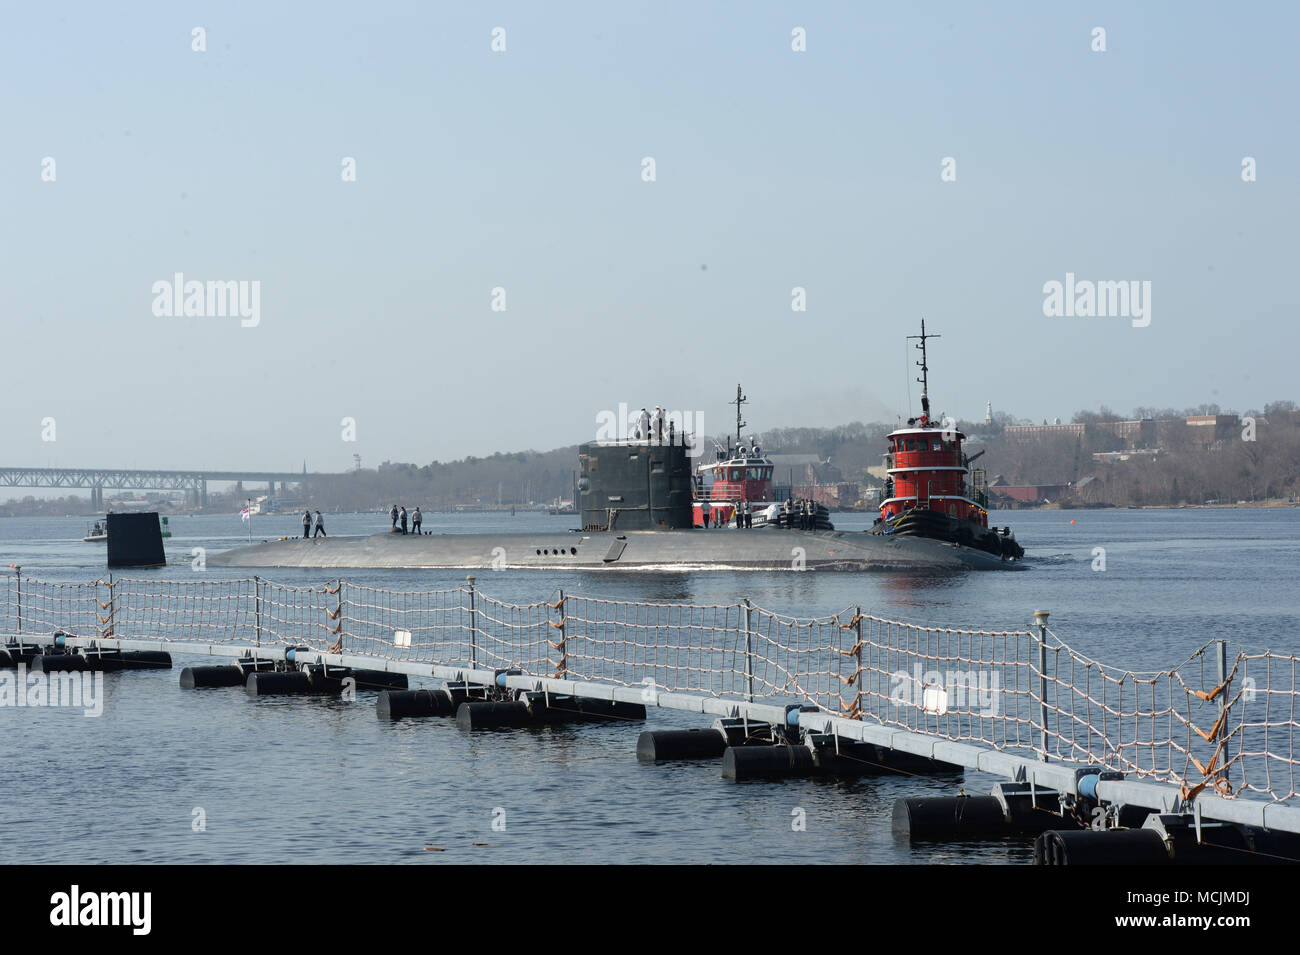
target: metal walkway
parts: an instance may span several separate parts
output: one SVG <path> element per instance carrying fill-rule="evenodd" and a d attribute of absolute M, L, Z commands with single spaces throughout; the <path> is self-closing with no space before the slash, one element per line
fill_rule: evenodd
<path fill-rule="evenodd" d="M 502 603 L 478 590 L 472 576 L 464 588 L 403 592 L 337 581 L 320 587 L 293 587 L 254 577 L 234 580 L 151 580 L 111 578 L 85 583 L 46 582 L 9 574 L 3 580 L 0 632 L 29 643 L 60 644 L 231 658 L 245 657 L 378 670 L 444 681 L 637 704 L 771 724 L 945 762 L 1038 788 L 1130 807 L 1300 834 L 1300 803 L 1296 793 L 1297 657 L 1267 652 L 1228 654 L 1225 641 L 1213 641 L 1175 667 L 1143 673 L 1111 668 L 1070 648 L 1050 630 L 1044 613 L 1026 630 L 990 631 L 927 627 L 865 615 L 857 607 L 829 617 L 795 618 L 749 604 L 701 605 L 614 601 L 557 593 L 554 599 L 527 604 Z"/>

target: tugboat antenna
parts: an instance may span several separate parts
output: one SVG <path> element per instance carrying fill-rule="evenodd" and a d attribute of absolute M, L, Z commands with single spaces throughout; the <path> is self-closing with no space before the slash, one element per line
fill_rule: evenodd
<path fill-rule="evenodd" d="M 736 436 L 737 446 L 741 445 L 741 429 L 748 424 L 742 420 L 742 411 L 741 406 L 748 401 L 747 397 L 743 395 L 741 386 L 738 382 L 737 389 L 737 397 L 734 401 L 729 403 L 735 404 L 737 408 L 736 419 Z"/>
<path fill-rule="evenodd" d="M 922 351 L 922 360 L 915 363 L 922 369 L 922 376 L 916 379 L 922 386 L 921 400 L 923 416 L 927 419 L 931 416 L 928 397 L 928 366 L 926 362 L 926 339 L 942 337 L 938 334 L 926 334 L 924 319 L 921 320 L 921 334 L 917 336 L 907 336 L 908 339 L 919 339 L 919 343 L 915 347 Z"/>

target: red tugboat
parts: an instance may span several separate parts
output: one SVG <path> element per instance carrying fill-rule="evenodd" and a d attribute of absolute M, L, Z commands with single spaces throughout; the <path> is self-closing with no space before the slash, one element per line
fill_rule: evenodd
<path fill-rule="evenodd" d="M 908 419 L 908 427 L 891 432 L 885 462 L 889 474 L 880 505 L 880 515 L 872 529 L 872 534 L 924 537 L 982 550 L 1007 560 L 1017 560 L 1025 554 L 1009 528 L 988 527 L 987 488 L 983 470 L 968 467 L 975 458 L 968 458 L 961 447 L 966 436 L 953 427 L 943 428 L 932 421 L 928 393 L 927 339 L 939 336 L 926 333 L 923 319 L 920 336 L 907 336 L 919 340 L 921 377 L 916 380 L 922 384 L 920 417 Z"/>
<path fill-rule="evenodd" d="M 743 518 L 747 508 L 754 528 L 768 526 L 822 530 L 833 530 L 828 508 L 814 501 L 774 501 L 773 481 L 774 463 L 764 455 L 756 441 L 747 446 L 743 443 L 741 407 L 747 400 L 738 384 L 735 402 L 737 409 L 736 448 L 717 448 L 715 461 L 697 466 L 693 521 L 695 527 L 703 527 L 706 506 L 710 526 L 724 526 L 733 522 L 739 509 Z"/>

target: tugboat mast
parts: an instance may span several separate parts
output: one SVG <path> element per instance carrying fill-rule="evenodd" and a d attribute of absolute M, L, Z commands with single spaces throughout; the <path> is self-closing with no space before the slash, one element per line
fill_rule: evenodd
<path fill-rule="evenodd" d="M 921 334 L 917 336 L 907 336 L 908 339 L 919 339 L 919 344 L 914 346 L 922 351 L 922 360 L 915 363 L 922 369 L 922 377 L 915 379 L 923 385 L 921 394 L 922 412 L 922 417 L 928 421 L 930 414 L 928 394 L 928 366 L 926 362 L 926 339 L 942 337 L 938 334 L 926 334 L 924 319 L 921 320 Z"/>
<path fill-rule="evenodd" d="M 738 382 L 737 389 L 737 398 L 733 401 L 728 403 L 735 404 L 737 408 L 736 417 L 736 439 L 738 448 L 741 443 L 741 429 L 748 424 L 742 420 L 742 405 L 748 401 L 747 397 L 743 395 L 741 386 Z"/>

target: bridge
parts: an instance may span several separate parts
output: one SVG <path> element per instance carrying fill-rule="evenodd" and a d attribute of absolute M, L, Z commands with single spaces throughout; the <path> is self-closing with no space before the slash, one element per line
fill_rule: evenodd
<path fill-rule="evenodd" d="M 305 471 L 301 473 L 253 471 L 158 470 L 0 467 L 0 486 L 40 488 L 85 488 L 91 490 L 91 504 L 102 509 L 104 488 L 136 490 L 185 490 L 192 504 L 207 505 L 207 482 L 223 482 L 266 483 L 270 493 L 275 494 L 275 484 L 279 482 L 282 490 L 289 482 L 306 484 L 308 477 Z"/>

